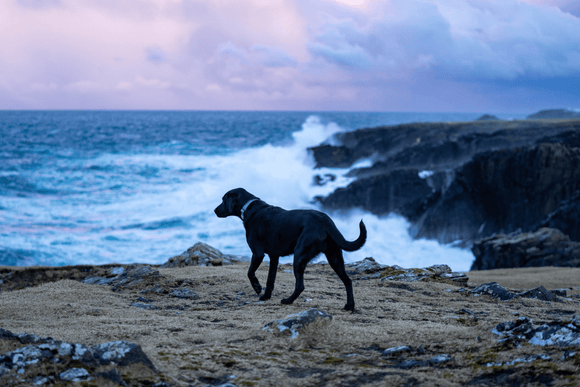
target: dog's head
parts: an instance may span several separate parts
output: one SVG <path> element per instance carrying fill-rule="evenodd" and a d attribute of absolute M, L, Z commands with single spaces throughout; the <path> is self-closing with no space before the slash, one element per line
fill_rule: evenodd
<path fill-rule="evenodd" d="M 229 191 L 224 195 L 222 199 L 222 203 L 216 207 L 214 211 L 217 216 L 221 218 L 224 218 L 232 215 L 239 216 L 241 215 L 241 211 L 244 205 L 249 201 L 257 198 L 242 188 L 237 188 Z"/>

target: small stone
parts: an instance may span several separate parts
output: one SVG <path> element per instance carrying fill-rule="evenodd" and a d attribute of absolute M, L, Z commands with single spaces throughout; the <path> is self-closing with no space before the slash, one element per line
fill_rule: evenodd
<path fill-rule="evenodd" d="M 142 308 L 140 309 L 146 309 L 150 310 L 159 309 L 158 307 L 153 305 L 141 303 L 132 303 L 131 302 L 130 307 Z"/>
<path fill-rule="evenodd" d="M 93 380 L 90 378 L 90 374 L 86 369 L 82 368 L 72 368 L 68 370 L 59 374 L 59 378 L 62 380 L 75 382 L 89 380 Z"/>
<path fill-rule="evenodd" d="M 169 293 L 169 296 L 176 297 L 182 299 L 199 299 L 199 296 L 193 291 L 187 288 L 181 288 L 173 291 Z"/>
<path fill-rule="evenodd" d="M 332 316 L 329 314 L 312 307 L 311 309 L 300 313 L 288 315 L 285 319 L 276 320 L 267 324 L 263 329 L 275 334 L 276 335 L 289 335 L 291 339 L 298 336 L 300 330 L 313 323 L 327 323 L 332 320 Z"/>
<path fill-rule="evenodd" d="M 442 354 L 434 357 L 428 360 L 429 364 L 434 365 L 438 365 L 443 363 L 455 361 L 450 355 L 446 354 Z"/>
<path fill-rule="evenodd" d="M 390 356 L 406 352 L 408 352 L 412 351 L 412 347 L 408 346 L 398 346 L 400 347 L 395 347 L 389 348 L 383 351 L 384 356 L 385 355 Z"/>
<path fill-rule="evenodd" d="M 407 369 L 417 367 L 421 367 L 426 366 L 429 364 L 427 362 L 420 360 L 415 360 L 411 359 L 411 360 L 404 361 L 395 366 L 398 368 L 405 369 Z"/>

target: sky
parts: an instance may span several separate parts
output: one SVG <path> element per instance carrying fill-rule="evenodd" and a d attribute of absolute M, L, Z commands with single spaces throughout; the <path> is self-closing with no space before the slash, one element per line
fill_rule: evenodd
<path fill-rule="evenodd" d="M 580 109 L 580 0 L 121 0 L 1 0 L 0 5 L 0 109 L 81 109 L 379 111 L 432 112 L 532 113 L 542 109 L 557 108 Z"/>

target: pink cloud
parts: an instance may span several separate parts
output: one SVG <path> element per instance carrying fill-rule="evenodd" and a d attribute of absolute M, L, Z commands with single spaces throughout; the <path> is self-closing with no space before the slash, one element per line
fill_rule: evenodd
<path fill-rule="evenodd" d="M 127 0 L 122 2 L 97 0 L 14 0 L 0 3 L 0 108 L 103 109 L 171 109 L 430 110 L 477 110 L 488 106 L 498 109 L 534 109 L 549 99 L 555 103 L 578 101 L 577 91 L 546 92 L 545 100 L 533 90 L 536 80 L 566 79 L 580 76 L 580 20 L 573 13 L 575 3 L 565 0 L 487 0 L 422 0 L 313 0 L 308 2 L 299 0 Z M 529 105 L 507 105 L 503 96 L 510 87 L 524 88 L 531 84 Z"/>

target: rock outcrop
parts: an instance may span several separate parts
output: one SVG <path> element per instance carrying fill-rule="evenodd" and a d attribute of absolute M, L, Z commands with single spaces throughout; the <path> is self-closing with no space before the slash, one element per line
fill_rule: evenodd
<path fill-rule="evenodd" d="M 527 298 L 536 299 L 544 301 L 560 301 L 557 296 L 566 296 L 566 292 L 558 289 L 551 291 L 542 286 L 531 289 L 527 291 L 519 292 L 518 293 L 509 291 L 496 282 L 492 282 L 477 286 L 477 287 L 469 291 L 469 294 L 473 294 L 474 296 L 487 295 L 504 301 L 508 301 L 515 298 Z"/>
<path fill-rule="evenodd" d="M 83 344 L 61 342 L 48 337 L 40 337 L 28 334 L 14 334 L 7 330 L 0 328 L 0 340 L 3 347 L 7 346 L 17 347 L 13 350 L 0 355 L 0 380 L 16 379 L 21 383 L 27 383 L 33 385 L 50 385 L 69 382 L 93 381 L 99 383 L 127 386 L 122 376 L 128 372 L 138 370 L 139 377 L 132 380 L 136 384 L 142 382 L 151 385 L 157 381 L 159 387 L 168 385 L 164 382 L 159 382 L 156 369 L 139 345 L 125 341 L 118 341 L 105 343 L 89 347 Z"/>
<path fill-rule="evenodd" d="M 412 222 L 411 234 L 418 238 L 436 239 L 444 243 L 460 241 L 469 246 L 475 241 L 497 233 L 509 233 L 519 230 L 526 232 L 537 230 L 541 226 L 556 227 L 561 229 L 574 240 L 580 240 L 580 203 L 580 148 L 580 120 L 541 120 L 519 121 L 484 120 L 467 123 L 412 124 L 370 129 L 363 129 L 338 135 L 336 140 L 343 145 L 324 145 L 310 148 L 318 167 L 348 167 L 358 160 L 366 158 L 374 160 L 371 167 L 352 170 L 349 174 L 355 181 L 323 198 L 317 198 L 324 208 L 336 210 L 358 207 L 378 215 L 394 212 L 402 215 Z"/>
<path fill-rule="evenodd" d="M 242 257 L 223 254 L 217 249 L 202 242 L 198 242 L 193 246 L 191 247 L 183 253 L 177 256 L 171 258 L 159 267 L 164 268 L 169 268 L 189 266 L 216 266 L 231 265 L 234 261 L 246 260 Z"/>
<path fill-rule="evenodd" d="M 497 120 L 499 118 L 494 115 L 489 114 L 485 114 L 481 116 L 476 120 L 480 121 Z"/>
<path fill-rule="evenodd" d="M 498 341 L 503 342 L 511 342 L 517 344 L 526 340 L 529 344 L 545 346 L 546 345 L 556 345 L 564 347 L 576 346 L 580 346 L 580 315 L 575 315 L 569 320 L 560 319 L 534 328 L 532 320 L 524 316 L 519 318 L 515 321 L 508 321 L 498 324 L 492 332 L 500 336 Z"/>
<path fill-rule="evenodd" d="M 509 233 L 519 229 L 527 231 L 558 208 L 564 200 L 574 197 L 580 189 L 580 149 L 567 147 L 561 144 L 542 144 L 532 147 L 490 152 L 479 154 L 457 171 L 455 178 L 448 188 L 442 193 L 440 198 L 423 213 L 414 228 L 417 237 L 436 238 L 447 243 L 460 239 L 475 240 L 499 232 Z"/>
<path fill-rule="evenodd" d="M 546 110 L 542 110 L 527 117 L 529 119 L 569 119 L 580 118 L 580 112 L 570 110 L 566 109 L 548 109 Z"/>
<path fill-rule="evenodd" d="M 558 229 L 550 228 L 542 228 L 535 232 L 529 233 L 518 233 L 509 235 L 501 234 L 479 240 L 473 245 L 472 250 L 475 257 L 471 270 L 486 270 L 502 268 L 523 267 L 558 266 L 571 267 L 580 267 L 580 242 L 573 242 Z"/>
<path fill-rule="evenodd" d="M 400 281 L 405 282 L 428 281 L 433 281 L 454 284 L 458 286 L 466 286 L 468 279 L 466 273 L 457 272 L 453 272 L 449 266 L 444 264 L 438 264 L 423 268 L 416 268 L 406 269 L 396 265 L 391 266 L 378 264 L 371 256 L 361 261 L 350 263 L 345 265 L 348 274 L 356 276 L 355 278 L 359 280 L 379 279 L 382 281 Z"/>

